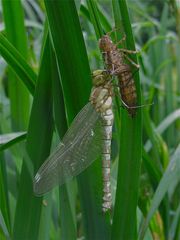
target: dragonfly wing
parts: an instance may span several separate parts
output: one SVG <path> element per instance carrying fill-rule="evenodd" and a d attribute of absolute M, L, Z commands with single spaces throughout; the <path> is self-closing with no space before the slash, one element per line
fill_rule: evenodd
<path fill-rule="evenodd" d="M 62 185 L 65 181 L 77 175 L 87 168 L 101 153 L 102 149 L 102 136 L 103 132 L 100 114 L 96 112 L 93 106 L 89 102 L 80 112 L 76 117 L 64 137 L 63 140 L 40 168 L 38 172 L 35 177 L 34 184 L 34 191 L 36 195 L 41 195 L 51 190 L 54 186 L 58 185 Z"/>

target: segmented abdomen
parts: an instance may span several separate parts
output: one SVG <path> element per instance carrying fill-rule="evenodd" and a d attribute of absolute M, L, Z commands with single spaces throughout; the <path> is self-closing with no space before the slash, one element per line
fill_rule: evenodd
<path fill-rule="evenodd" d="M 119 50 L 117 47 L 117 45 L 113 43 L 109 35 L 105 34 L 99 41 L 99 46 L 103 54 L 103 57 L 106 68 L 111 76 L 117 76 L 118 78 L 120 90 L 121 98 L 124 106 L 132 117 L 135 116 L 136 112 L 136 108 L 137 100 L 136 90 L 134 82 L 132 75 L 131 69 L 128 64 L 125 63 L 125 57 L 131 61 L 129 62 L 132 62 L 126 55 L 125 53 L 128 52 L 134 53 L 136 51 L 130 51 L 125 49 L 124 52 Z"/>
<path fill-rule="evenodd" d="M 102 159 L 102 165 L 103 187 L 103 192 L 102 211 L 105 212 L 110 209 L 111 209 L 112 201 L 111 193 L 110 174 L 110 170 L 111 148 L 112 131 L 113 121 L 112 100 L 113 91 L 112 93 L 112 86 L 111 81 L 107 81 L 109 80 L 109 74 L 105 75 L 104 76 L 101 72 L 100 74 L 97 73 L 94 78 L 95 82 L 94 86 L 91 92 L 90 101 L 94 106 L 97 112 L 101 113 L 102 123 L 102 130 L 103 128 L 102 137 L 102 153 L 101 151 Z"/>
<path fill-rule="evenodd" d="M 112 201 L 111 189 L 110 174 L 111 147 L 112 132 L 113 120 L 113 114 L 112 109 L 108 109 L 102 114 L 103 124 L 102 122 L 104 131 L 103 134 L 103 142 L 102 159 L 102 163 L 103 187 L 103 199 L 102 208 L 103 212 L 105 212 L 109 209 L 111 209 Z"/>
<path fill-rule="evenodd" d="M 137 99 L 136 89 L 134 81 L 132 74 L 132 73 L 129 66 L 128 65 L 124 65 L 124 70 L 117 75 L 118 76 L 120 92 L 122 101 L 123 101 L 124 105 L 128 112 L 132 117 L 135 116 L 136 113 Z"/>

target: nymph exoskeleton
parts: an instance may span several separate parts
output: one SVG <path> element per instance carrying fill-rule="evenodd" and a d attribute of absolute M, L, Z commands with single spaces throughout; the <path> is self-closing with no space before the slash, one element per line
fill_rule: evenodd
<path fill-rule="evenodd" d="M 120 90 L 121 100 L 124 106 L 132 117 L 135 116 L 136 112 L 137 104 L 137 98 L 136 89 L 132 73 L 131 67 L 126 63 L 125 64 L 125 60 L 129 61 L 131 64 L 137 68 L 139 68 L 139 65 L 138 65 L 131 60 L 127 55 L 127 53 L 133 54 L 138 52 L 122 48 L 120 49 L 116 46 L 125 40 L 125 37 L 120 41 L 116 44 L 113 43 L 108 33 L 99 40 L 99 47 L 102 52 L 103 57 L 106 69 L 108 70 L 111 75 L 116 76 L 117 76 Z"/>

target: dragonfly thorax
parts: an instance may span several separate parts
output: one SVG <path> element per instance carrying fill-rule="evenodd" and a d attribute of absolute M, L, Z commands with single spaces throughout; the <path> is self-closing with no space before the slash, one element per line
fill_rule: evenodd
<path fill-rule="evenodd" d="M 91 102 L 94 106 L 96 110 L 97 111 L 102 113 L 111 108 L 112 106 L 112 89 L 110 85 L 110 83 L 109 83 L 104 86 L 93 87 L 93 88 L 91 92 L 90 99 Z"/>

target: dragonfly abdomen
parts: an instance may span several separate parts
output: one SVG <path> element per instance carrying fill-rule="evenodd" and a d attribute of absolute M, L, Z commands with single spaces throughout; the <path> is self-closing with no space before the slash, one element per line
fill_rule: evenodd
<path fill-rule="evenodd" d="M 111 144 L 112 134 L 113 118 L 113 114 L 112 109 L 109 109 L 102 114 L 103 124 L 103 140 L 102 159 L 102 165 L 103 185 L 103 199 L 102 208 L 103 212 L 105 212 L 110 209 L 111 209 L 112 201 L 111 189 L 110 174 L 110 169 L 111 161 L 110 163 L 111 155 Z"/>
<path fill-rule="evenodd" d="M 101 151 L 102 159 L 102 165 L 103 185 L 103 196 L 102 211 L 105 212 L 111 209 L 112 201 L 111 191 L 110 176 L 110 170 L 111 148 L 112 131 L 113 121 L 112 100 L 113 93 L 112 92 L 112 85 L 110 77 L 107 71 L 97 70 L 93 75 L 94 82 L 94 86 L 91 93 L 90 100 L 90 101 L 95 108 L 97 112 L 101 113 L 102 131 L 103 129 L 102 138 L 102 153 Z"/>

